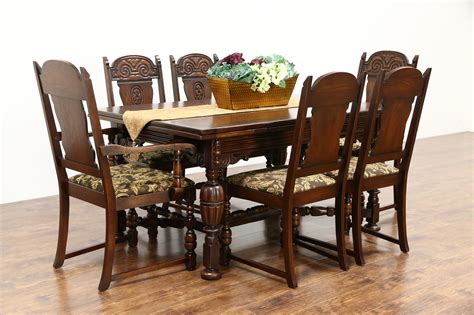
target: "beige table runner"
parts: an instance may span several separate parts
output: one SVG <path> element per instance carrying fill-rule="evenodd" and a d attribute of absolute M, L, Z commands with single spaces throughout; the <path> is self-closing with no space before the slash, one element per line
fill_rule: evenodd
<path fill-rule="evenodd" d="M 296 107 L 299 105 L 299 97 L 292 97 L 290 100 L 288 105 L 284 106 L 265 107 L 239 110 L 231 110 L 218 108 L 216 104 L 190 106 L 188 107 L 169 108 L 163 109 L 156 109 L 132 111 L 126 111 L 123 115 L 123 120 L 126 127 L 132 140 L 135 140 L 139 135 L 143 128 L 150 122 L 154 120 L 168 120 L 190 118 L 209 116 L 256 111 L 265 111 L 282 109 Z"/>

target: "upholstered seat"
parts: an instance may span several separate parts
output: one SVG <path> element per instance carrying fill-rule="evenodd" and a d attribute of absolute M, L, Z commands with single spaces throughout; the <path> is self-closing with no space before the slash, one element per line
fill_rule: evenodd
<path fill-rule="evenodd" d="M 169 190 L 173 184 L 173 174 L 135 164 L 129 163 L 131 164 L 123 164 L 110 167 L 111 175 L 116 198 L 121 198 L 157 192 L 163 192 Z M 84 174 L 81 173 L 71 177 L 69 181 L 100 192 L 103 192 L 103 186 L 102 181 L 100 178 Z M 182 187 L 190 186 L 194 184 L 190 179 L 183 178 L 182 183 Z"/>
<path fill-rule="evenodd" d="M 362 145 L 360 141 L 356 139 L 356 140 L 353 144 L 352 150 L 355 151 L 356 151 L 360 150 L 361 146 Z M 343 137 L 339 139 L 339 146 L 342 148 L 344 146 L 345 142 L 345 137 L 344 139 Z"/>
<path fill-rule="evenodd" d="M 384 175 L 394 174 L 399 172 L 399 169 L 393 166 L 380 162 L 376 162 L 378 163 L 367 164 L 364 173 L 364 178 L 369 178 Z M 352 157 L 349 166 L 348 175 L 348 179 L 352 181 L 355 170 L 357 166 L 357 161 L 358 161 L 357 157 Z M 325 174 L 331 177 L 337 177 L 338 171 L 336 170 Z"/>
<path fill-rule="evenodd" d="M 170 151 L 165 151 L 161 152 L 151 152 L 141 153 L 138 157 L 137 162 L 144 163 L 148 165 L 153 168 L 161 168 L 160 166 L 172 165 L 174 157 L 174 152 Z M 192 153 L 190 150 L 184 150 L 183 153 L 182 160 L 183 164 L 188 165 L 186 164 L 191 163 L 191 159 Z M 124 157 L 130 159 L 130 158 L 126 156 Z"/>
<path fill-rule="evenodd" d="M 265 192 L 282 197 L 287 175 L 287 167 L 280 167 L 274 168 L 263 169 L 241 173 L 227 177 L 227 181 L 231 184 L 258 191 Z M 324 186 L 328 186 L 337 183 L 334 179 L 323 174 L 317 174 L 308 176 L 297 178 L 295 183 L 294 192 L 297 193 Z"/>

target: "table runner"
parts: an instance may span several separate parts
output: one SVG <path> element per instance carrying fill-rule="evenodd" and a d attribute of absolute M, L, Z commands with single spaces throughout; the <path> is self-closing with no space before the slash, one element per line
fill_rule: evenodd
<path fill-rule="evenodd" d="M 299 97 L 292 97 L 290 100 L 288 105 L 256 108 L 236 110 L 223 109 L 217 107 L 217 104 L 199 105 L 194 106 L 160 109 L 141 110 L 133 111 L 126 111 L 123 115 L 123 121 L 132 140 L 136 140 L 143 128 L 150 122 L 154 120 L 166 120 L 190 118 L 210 116 L 255 111 L 265 111 L 282 109 L 296 107 L 299 105 Z"/>

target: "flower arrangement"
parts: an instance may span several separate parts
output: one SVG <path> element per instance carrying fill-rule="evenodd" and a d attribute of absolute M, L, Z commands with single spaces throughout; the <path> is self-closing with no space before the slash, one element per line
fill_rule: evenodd
<path fill-rule="evenodd" d="M 289 79 L 298 75 L 293 64 L 280 55 L 258 56 L 246 64 L 242 53 L 234 53 L 216 62 L 214 66 L 210 67 L 208 71 L 208 77 L 213 78 L 221 78 L 251 84 L 251 90 L 263 93 L 267 92 L 270 88 L 272 83 L 282 88 L 286 88 L 285 80 Z"/>

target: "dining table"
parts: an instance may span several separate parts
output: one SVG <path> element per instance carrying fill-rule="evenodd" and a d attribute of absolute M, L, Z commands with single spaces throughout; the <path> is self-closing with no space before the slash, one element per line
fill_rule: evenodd
<path fill-rule="evenodd" d="M 175 142 L 183 142 L 195 144 L 197 150 L 195 158 L 198 166 L 205 168 L 205 173 L 207 180 L 200 188 L 199 207 L 205 235 L 203 247 L 203 269 L 200 274 L 202 278 L 208 280 L 215 280 L 221 277 L 219 262 L 220 245 L 219 233 L 223 220 L 225 197 L 223 178 L 228 166 L 251 157 L 266 156 L 268 166 L 285 164 L 287 148 L 293 141 L 293 134 L 298 108 L 294 107 L 281 106 L 263 110 L 231 112 L 224 114 L 173 119 L 159 119 L 153 120 L 146 124 L 139 134 L 140 141 L 156 144 Z M 191 101 L 169 102 L 128 106 L 117 106 L 98 109 L 100 120 L 108 121 L 117 126 L 126 138 L 128 130 L 124 126 L 124 112 L 131 111 L 156 110 L 177 108 L 196 109 L 203 105 L 214 104 L 214 101 L 206 100 L 202 101 Z M 368 104 L 363 102 L 357 125 L 357 135 L 361 136 L 368 117 Z M 311 113 L 308 113 L 308 120 L 304 138 L 309 140 L 310 134 L 310 119 Z"/>

